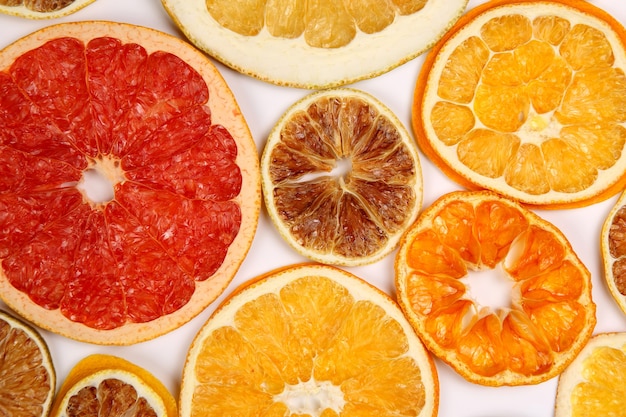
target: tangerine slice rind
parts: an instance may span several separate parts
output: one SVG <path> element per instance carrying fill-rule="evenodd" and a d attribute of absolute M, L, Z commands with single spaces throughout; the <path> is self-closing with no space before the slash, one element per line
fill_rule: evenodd
<path fill-rule="evenodd" d="M 537 384 L 558 374 L 567 366 L 590 337 L 596 323 L 595 306 L 591 294 L 591 274 L 574 252 L 564 235 L 553 225 L 513 201 L 488 191 L 466 191 L 444 195 L 423 212 L 403 238 L 395 261 L 396 283 L 399 304 L 428 348 L 470 382 L 492 386 Z M 465 292 L 459 295 L 459 285 L 441 289 L 442 279 L 434 280 L 433 294 L 457 293 L 455 302 L 440 309 L 428 308 L 427 287 L 418 289 L 407 287 L 416 283 L 427 286 L 427 275 L 410 285 L 415 271 L 411 265 L 420 265 L 411 260 L 417 256 L 412 243 L 417 237 L 433 227 L 442 208 L 458 201 L 469 202 L 476 207 L 484 202 L 501 204 L 513 213 L 520 213 L 529 224 L 519 234 L 500 263 L 505 278 L 514 281 L 509 307 L 480 306 L 466 287 Z M 513 361 L 519 358 L 508 357 L 506 346 L 501 350 L 503 323 L 510 314 L 519 315 L 534 327 L 524 335 L 517 335 L 521 344 L 515 349 L 537 358 L 537 369 L 515 371 Z M 569 277 L 577 291 L 552 293 L 549 278 L 563 280 L 564 276 L 557 274 L 559 264 L 567 271 L 574 271 Z M 544 239 L 534 243 L 532 238 L 526 243 L 522 240 L 533 228 L 550 236 L 549 247 L 542 247 Z M 481 334 L 489 334 L 491 338 L 483 341 L 484 355 L 471 356 L 468 350 Z M 536 287 L 525 296 L 525 280 L 532 280 Z M 462 227 L 476 224 L 476 219 L 469 217 L 459 221 L 466 222 Z M 495 236 L 482 240 L 482 244 L 491 244 L 490 239 L 498 239 L 498 232 L 494 230 Z M 485 318 L 489 318 L 489 332 L 485 332 Z M 500 331 L 494 331 L 494 323 L 500 322 Z M 467 262 L 467 269 L 476 269 L 476 265 Z M 489 348 L 498 354 L 489 358 Z M 448 233 L 455 234 L 454 229 L 449 224 Z M 556 320 L 553 310 L 563 317 Z M 467 308 L 466 303 L 472 303 L 472 308 Z M 420 298 L 412 301 L 416 293 Z M 548 356 L 544 351 L 551 347 Z M 551 320 L 547 324 L 541 320 Z M 475 364 L 469 360 L 479 360 Z M 551 266 L 556 261 L 558 266 Z"/>
<path fill-rule="evenodd" d="M 414 58 L 430 47 L 464 11 L 468 0 L 429 0 L 423 9 L 411 15 L 397 16 L 395 22 L 375 35 L 368 35 L 358 31 L 354 39 L 347 46 L 339 48 L 315 48 L 307 45 L 303 36 L 289 40 L 273 37 L 265 26 L 257 36 L 243 36 L 221 26 L 211 16 L 206 9 L 205 0 L 162 0 L 165 9 L 187 37 L 200 48 L 226 65 L 240 72 L 274 84 L 314 89 L 335 87 L 382 74 Z M 420 36 L 421 28 L 427 28 L 428 36 Z M 370 55 L 375 50 L 376 59 Z"/>
<path fill-rule="evenodd" d="M 568 20 L 571 27 L 581 23 L 601 32 L 611 44 L 614 57 L 612 67 L 622 72 L 626 66 L 626 50 L 623 45 L 626 33 L 622 25 L 606 12 L 587 3 L 573 3 L 560 0 L 541 2 L 541 8 L 533 1 L 500 1 L 486 3 L 469 11 L 431 51 L 420 74 L 414 98 L 413 126 L 421 148 L 433 162 L 458 183 L 470 189 L 490 189 L 531 206 L 554 209 L 584 206 L 607 198 L 620 191 L 626 181 L 626 158 L 623 153 L 615 157 L 615 163 L 610 167 L 599 167 L 588 171 L 589 175 L 596 174 L 590 186 L 570 191 L 556 179 L 543 181 L 543 185 L 516 184 L 505 178 L 504 174 L 484 175 L 460 161 L 458 139 L 451 145 L 448 138 L 440 137 L 430 121 L 437 102 L 448 102 L 438 95 L 437 87 L 443 70 L 454 51 L 468 39 L 480 39 L 480 28 L 491 19 L 515 15 L 524 16 L 530 23 L 534 19 L 551 15 Z M 494 132 L 519 135 L 524 143 L 539 145 L 552 137 L 558 137 L 561 129 L 569 125 L 559 123 L 551 112 L 537 115 L 531 107 L 526 122 L 519 131 Z M 475 116 L 473 130 L 483 129 L 492 130 Z M 474 97 L 469 102 L 457 103 L 464 108 L 474 109 Z M 581 161 L 578 165 L 574 164 L 569 167 L 578 171 L 587 161 Z M 614 120 L 615 125 L 624 126 L 623 120 Z M 488 59 L 499 52 L 490 51 Z M 545 130 L 537 135 L 534 129 Z M 597 124 L 606 122 L 598 118 Z M 553 181 L 551 187 L 548 181 Z"/>

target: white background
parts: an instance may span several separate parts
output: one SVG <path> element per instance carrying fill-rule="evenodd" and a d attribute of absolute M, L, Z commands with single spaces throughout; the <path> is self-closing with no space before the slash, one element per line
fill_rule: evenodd
<path fill-rule="evenodd" d="M 156 376 L 178 397 L 180 378 L 187 350 L 194 336 L 224 296 L 193 320 L 179 329 L 154 340 L 127 347 L 100 346 L 76 342 L 42 330 L 51 351 L 59 385 L 76 362 L 91 353 L 108 353 L 123 357 L 147 369 Z M 440 417 L 552 417 L 557 383 L 556 378 L 534 386 L 492 388 L 475 385 L 465 381 L 447 366 L 437 361 L 440 383 Z M 604 283 L 599 247 L 599 235 L 602 223 L 618 197 L 586 208 L 566 211 L 539 211 L 539 215 L 552 222 L 563 231 L 593 276 L 593 294 L 597 307 L 598 323 L 594 332 L 626 331 L 626 318 L 613 301 Z M 53 20 L 33 21 L 11 16 L 0 16 L 0 48 L 38 29 L 55 23 L 85 20 L 110 20 L 147 26 L 178 36 L 182 36 L 163 9 L 159 0 L 99 0 L 70 16 Z M 311 91 L 274 86 L 237 73 L 221 65 L 216 64 L 234 93 L 244 114 L 260 152 L 273 125 L 290 105 Z M 273 227 L 264 211 L 262 211 L 258 230 L 249 254 L 235 278 L 224 294 L 228 293 L 244 281 L 275 268 L 305 260 L 284 243 Z M 419 57 L 394 70 L 371 80 L 356 83 L 350 86 L 371 93 L 388 106 L 410 130 L 410 113 L 413 88 L 423 57 Z M 459 187 L 450 181 L 420 153 L 424 183 L 424 207 L 429 206 L 438 197 Z M 378 263 L 364 267 L 347 269 L 393 295 L 393 263 L 395 252 Z M 610 12 L 624 25 L 626 21 L 626 4 L 620 0 L 599 0 L 590 2 Z M 469 9 L 484 1 L 470 1 Z M 0 308 L 7 307 L 0 302 Z"/>

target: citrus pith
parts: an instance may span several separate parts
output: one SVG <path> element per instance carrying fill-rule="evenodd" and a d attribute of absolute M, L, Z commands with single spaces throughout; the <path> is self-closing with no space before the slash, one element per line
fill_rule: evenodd
<path fill-rule="evenodd" d="M 579 259 L 562 233 L 554 226 L 515 202 L 488 191 L 459 191 L 444 195 L 424 211 L 403 238 L 395 262 L 396 284 L 399 304 L 428 348 L 470 382 L 492 386 L 534 384 L 544 381 L 560 373 L 573 359 L 590 337 L 596 323 L 595 306 L 591 296 L 591 275 Z M 509 285 L 504 300 L 484 301 L 483 293 L 474 291 L 475 279 L 482 280 L 487 273 L 496 274 L 498 281 Z M 494 292 L 495 285 L 489 287 L 488 293 Z"/>
<path fill-rule="evenodd" d="M 181 417 L 196 417 L 202 415 L 306 415 L 327 417 L 342 415 L 387 415 L 436 416 L 438 406 L 438 383 L 436 369 L 431 358 L 393 300 L 376 288 L 357 277 L 338 268 L 317 264 L 305 264 L 284 267 L 247 282 L 224 301 L 202 327 L 189 350 L 184 369 L 179 403 Z"/>
<path fill-rule="evenodd" d="M 297 251 L 310 259 L 328 264 L 361 265 L 378 261 L 396 247 L 401 235 L 417 216 L 422 202 L 422 176 L 416 145 L 397 117 L 383 104 L 370 95 L 358 90 L 344 88 L 320 91 L 309 95 L 292 105 L 282 116 L 270 133 L 261 158 L 262 183 L 266 207 L 271 219 L 281 235 Z"/>
<path fill-rule="evenodd" d="M 469 11 L 430 52 L 421 70 L 415 89 L 413 108 L 413 127 L 420 146 L 430 159 L 455 181 L 472 189 L 489 189 L 529 205 L 553 209 L 585 206 L 610 197 L 623 188 L 626 181 L 626 117 L 626 48 L 626 30 L 616 19 L 588 2 L 559 0 L 550 1 L 498 0 L 485 3 Z"/>
<path fill-rule="evenodd" d="M 10 307 L 41 327 L 77 340 L 106 344 L 130 344 L 150 339 L 179 327 L 199 313 L 223 291 L 233 277 L 247 253 L 256 229 L 261 201 L 257 148 L 233 95 L 215 66 L 201 53 L 183 41 L 149 28 L 110 22 L 78 22 L 51 26 L 20 39 L 0 52 L 0 115 L 3 127 L 0 137 L 1 178 L 0 183 L 0 296 Z M 107 197 L 94 200 L 87 190 L 88 174 L 105 179 L 112 193 Z"/>
<path fill-rule="evenodd" d="M 173 20 L 192 43 L 220 61 L 238 71 L 275 84 L 314 89 L 334 87 L 381 74 L 416 57 L 431 46 L 464 11 L 468 0 L 413 0 L 407 1 L 385 0 L 335 1 L 267 0 L 254 1 L 244 0 L 161 0 Z"/>

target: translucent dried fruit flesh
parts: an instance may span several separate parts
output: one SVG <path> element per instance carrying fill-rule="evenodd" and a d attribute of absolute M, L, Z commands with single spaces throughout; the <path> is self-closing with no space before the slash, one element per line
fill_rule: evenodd
<path fill-rule="evenodd" d="M 15 319 L 8 317 L 4 312 L 0 312 L 0 356 L 2 360 L 0 364 L 0 408 L 7 417 L 33 417 L 45 415 L 49 412 L 52 397 L 56 388 L 55 376 L 50 357 L 43 339 L 39 338 L 39 342 L 34 338 L 38 338 L 33 329 L 22 324 Z"/>
<path fill-rule="evenodd" d="M 275 136 L 275 141 L 268 142 L 262 162 L 266 183 L 266 195 L 272 193 L 268 205 L 277 222 L 286 230 L 294 244 L 309 252 L 330 257 L 335 256 L 348 260 L 375 256 L 392 244 L 392 238 L 406 228 L 421 200 L 417 187 L 420 183 L 419 163 L 398 122 L 385 114 L 371 102 L 355 94 L 334 95 L 330 92 L 314 99 L 304 108 L 288 112 Z"/>
<path fill-rule="evenodd" d="M 589 199 L 604 192 L 614 193 L 612 185 L 624 175 L 623 137 L 621 133 L 626 112 L 626 63 L 623 44 L 626 33 L 618 31 L 619 25 L 604 22 L 605 16 L 595 8 L 580 4 L 581 11 L 555 1 L 542 6 L 546 11 L 530 10 L 526 5 L 507 5 L 499 8 L 486 6 L 461 25 L 451 37 L 454 41 L 444 42 L 436 49 L 432 67 L 426 65 L 416 89 L 426 88 L 424 105 L 414 117 L 421 117 L 425 132 L 418 134 L 418 141 L 453 178 L 496 191 L 528 203 L 546 205 Z M 419 123 L 414 122 L 416 129 L 422 130 Z M 577 16 L 586 15 L 582 22 Z"/>
<path fill-rule="evenodd" d="M 360 31 L 367 34 L 380 32 L 391 24 L 397 16 L 412 14 L 421 10 L 426 4 L 428 0 L 393 0 L 375 1 L 369 0 L 347 1 L 319 0 L 310 1 L 296 0 L 206 0 L 207 10 L 220 25 L 239 34 L 246 36 L 256 36 L 265 26 L 272 36 L 286 38 L 296 38 L 303 34 L 307 44 L 313 47 L 326 48 L 338 48 L 349 44 Z"/>
<path fill-rule="evenodd" d="M 591 299 L 590 274 L 576 256 L 569 244 L 557 229 L 516 204 L 487 192 L 458 192 L 444 196 L 424 212 L 409 231 L 401 246 L 396 265 L 396 280 L 400 303 L 431 350 L 471 381 L 491 385 L 516 385 L 544 380 L 556 374 L 571 360 L 589 337 L 595 323 L 595 307 Z M 482 304 L 471 288 L 469 274 L 480 274 L 487 270 L 497 271 L 501 279 L 511 283 L 512 291 L 504 307 Z"/>
<path fill-rule="evenodd" d="M 183 376 L 183 396 L 188 410 L 181 408 L 181 415 L 194 417 L 207 414 L 228 415 L 304 415 L 327 416 L 350 415 L 423 415 L 428 412 L 432 398 L 426 397 L 431 388 L 423 385 L 431 380 L 415 355 L 413 344 L 416 339 L 407 336 L 405 326 L 389 314 L 387 305 L 381 305 L 365 293 L 357 297 L 351 284 L 346 286 L 316 269 L 270 284 L 273 277 L 252 283 L 231 299 L 207 323 L 208 329 L 202 332 Z"/>

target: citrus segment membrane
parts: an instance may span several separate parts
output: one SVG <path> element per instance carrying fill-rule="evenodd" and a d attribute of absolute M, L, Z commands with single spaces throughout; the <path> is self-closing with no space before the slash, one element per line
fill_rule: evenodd
<path fill-rule="evenodd" d="M 87 415 L 122 415 L 130 417 L 176 417 L 178 414 L 176 401 L 163 384 L 148 371 L 121 358 L 109 355 L 95 354 L 82 359 L 74 366 L 63 383 L 56 397 L 51 413 L 51 417 L 69 417 Z"/>
<path fill-rule="evenodd" d="M 580 353 L 571 365 L 559 376 L 555 412 L 555 417 L 579 417 L 595 415 L 612 416 L 618 416 L 622 414 L 626 406 L 626 392 L 623 382 L 626 377 L 626 333 L 602 333 L 594 336 Z"/>
<path fill-rule="evenodd" d="M 516 203 L 492 193 L 485 192 L 456 192 L 445 195 L 424 211 L 402 240 L 395 264 L 398 301 L 403 310 L 429 349 L 469 381 L 485 385 L 518 385 L 539 383 L 557 375 L 575 356 L 588 339 L 596 323 L 595 306 L 591 298 L 591 278 L 589 272 L 577 257 L 567 240 L 557 228 Z M 474 293 L 477 286 L 471 285 L 487 274 L 494 274 L 507 283 L 510 293 L 508 299 L 482 304 L 483 296 Z M 491 294 L 495 288 L 482 288 Z"/>
<path fill-rule="evenodd" d="M 626 75 L 626 30 L 608 14 L 586 2 L 548 1 L 514 1 L 503 0 L 488 3 L 469 12 L 432 51 L 421 71 L 415 90 L 413 113 L 413 126 L 420 145 L 426 154 L 452 178 L 471 188 L 487 188 L 525 203 L 546 208 L 564 208 L 585 205 L 609 197 L 622 188 L 625 182 L 626 156 L 623 151 L 626 141 Z"/>
<path fill-rule="evenodd" d="M 463 12 L 468 0 L 385 0 L 381 1 L 363 0 L 355 1 L 305 0 L 162 0 L 163 5 L 174 21 L 196 46 L 235 70 L 275 84 L 314 89 L 334 87 L 381 74 L 414 58 L 430 47 Z"/>
<path fill-rule="evenodd" d="M 365 93 L 349 89 L 334 89 L 311 94 L 295 104 L 283 115 L 270 134 L 261 159 L 264 195 L 268 212 L 279 232 L 297 251 L 314 260 L 332 264 L 354 265 L 369 263 L 379 260 L 396 247 L 401 234 L 416 217 L 421 206 L 422 192 L 421 168 L 415 144 L 395 115 L 381 103 Z"/>
<path fill-rule="evenodd" d="M 54 26 L 22 39 L 0 53 L 1 120 L 4 128 L 0 134 L 0 156 L 3 162 L 0 183 L 1 232 L 0 247 L 2 297 L 5 302 L 43 327 L 80 340 L 124 345 L 169 331 L 190 319 L 223 291 L 246 254 L 256 227 L 260 202 L 256 148 L 233 96 L 214 66 L 189 45 L 159 32 L 123 24 L 95 22 Z M 102 199 L 93 199 L 88 187 L 94 175 L 112 192 Z"/>
<path fill-rule="evenodd" d="M 71 14 L 88 5 L 96 0 L 0 0 L 0 13 L 18 16 L 33 19 L 42 19 L 55 18 Z"/>
<path fill-rule="evenodd" d="M 46 417 L 50 411 L 56 388 L 56 374 L 46 342 L 34 328 L 22 321 L 0 310 L 0 372 L 0 409 L 6 417 Z"/>
<path fill-rule="evenodd" d="M 388 296 L 353 275 L 333 267 L 313 264 L 290 266 L 267 274 L 245 284 L 226 300 L 207 321 L 194 340 L 186 359 L 179 403 L 181 417 L 207 415 L 304 415 L 317 416 L 360 415 L 396 415 L 435 416 L 438 408 L 438 384 L 436 370 L 430 357 L 397 306 Z"/>
<path fill-rule="evenodd" d="M 622 311 L 626 314 L 626 204 L 626 196 L 623 192 L 611 209 L 604 222 L 601 233 L 601 248 L 604 270 L 604 276 L 606 284 L 612 296 Z"/>

